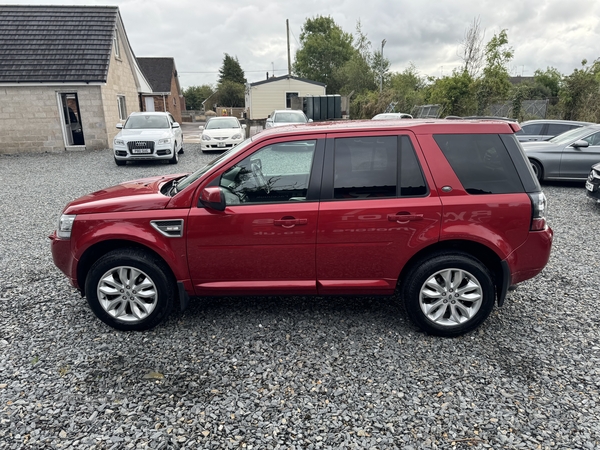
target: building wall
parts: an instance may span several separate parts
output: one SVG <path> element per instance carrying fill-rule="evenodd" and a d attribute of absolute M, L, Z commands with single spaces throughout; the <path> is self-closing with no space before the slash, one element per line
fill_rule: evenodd
<path fill-rule="evenodd" d="M 293 79 L 284 79 L 251 87 L 248 101 L 246 102 L 249 109 L 249 119 L 266 119 L 269 114 L 274 110 L 279 109 L 286 109 L 286 92 L 297 92 L 300 97 L 309 96 L 325 95 L 325 87 L 302 81 Z"/>
<path fill-rule="evenodd" d="M 177 122 L 181 123 L 182 119 L 181 108 L 181 103 L 184 99 L 179 94 L 175 77 L 171 78 L 171 95 L 156 95 L 152 96 L 154 99 L 154 110 L 164 112 L 166 111 L 171 113 L 174 118 Z M 146 102 L 145 98 L 149 95 L 142 95 L 141 102 L 142 111 L 146 111 Z"/>
<path fill-rule="evenodd" d="M 63 125 L 62 110 L 59 106 L 58 93 L 76 93 L 78 97 L 83 131 L 86 142 L 86 148 L 106 148 L 106 129 L 104 124 L 102 103 L 100 86 L 27 86 L 18 86 L 0 86 L 0 154 L 6 154 L 56 152 L 65 150 L 65 141 L 63 133 Z"/>
<path fill-rule="evenodd" d="M 102 100 L 107 133 L 107 147 L 112 148 L 114 138 L 118 132 L 116 124 L 125 122 L 119 119 L 118 96 L 121 95 L 125 96 L 126 110 L 126 117 L 133 112 L 140 111 L 140 102 L 132 65 L 125 47 L 123 43 L 128 41 L 123 37 L 121 30 L 119 30 L 120 36 L 120 57 L 117 59 L 113 48 L 107 79 L 106 85 L 102 87 Z"/>

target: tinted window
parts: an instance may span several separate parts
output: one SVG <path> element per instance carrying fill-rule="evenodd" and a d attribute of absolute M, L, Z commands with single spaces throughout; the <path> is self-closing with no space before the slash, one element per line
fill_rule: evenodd
<path fill-rule="evenodd" d="M 427 190 L 422 172 L 410 140 L 407 136 L 387 136 L 383 137 L 344 138 L 335 140 L 334 167 L 334 199 L 354 199 L 387 197 L 425 195 Z M 398 182 L 398 153 L 400 147 L 400 182 Z"/>
<path fill-rule="evenodd" d="M 469 135 L 435 135 L 434 138 L 456 174 L 466 191 L 471 194 L 492 194 L 524 192 L 524 189 L 511 158 L 508 153 L 499 136 L 494 134 L 471 134 Z"/>
<path fill-rule="evenodd" d="M 576 126 L 565 124 L 549 124 L 548 127 L 547 135 L 552 136 L 556 136 L 576 127 Z"/>
<path fill-rule="evenodd" d="M 539 123 L 541 124 L 534 124 L 524 125 L 522 128 L 522 134 L 529 135 L 538 135 L 542 134 L 542 129 L 544 125 L 544 124 Z"/>
<path fill-rule="evenodd" d="M 590 146 L 595 146 L 600 145 L 600 133 L 595 133 L 591 135 L 584 138 L 583 140 L 588 142 Z"/>
<path fill-rule="evenodd" d="M 223 173 L 219 185 L 225 188 L 226 204 L 302 201 L 306 200 L 309 181 L 316 144 L 316 140 L 272 144 L 257 151 Z"/>

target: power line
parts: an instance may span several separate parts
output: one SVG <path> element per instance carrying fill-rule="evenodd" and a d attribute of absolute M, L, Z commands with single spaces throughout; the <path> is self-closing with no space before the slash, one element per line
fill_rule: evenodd
<path fill-rule="evenodd" d="M 218 71 L 196 71 L 184 72 L 178 71 L 178 74 L 182 75 L 185 74 L 216 74 L 220 72 Z M 246 73 L 251 72 L 266 72 L 269 70 L 245 70 L 244 72 Z M 286 69 L 274 69 L 274 71 L 279 72 L 284 72 L 288 70 Z"/>

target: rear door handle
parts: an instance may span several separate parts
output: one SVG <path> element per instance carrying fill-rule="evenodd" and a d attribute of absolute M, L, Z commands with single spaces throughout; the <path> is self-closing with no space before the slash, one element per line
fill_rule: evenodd
<path fill-rule="evenodd" d="M 390 214 L 386 217 L 388 217 L 388 221 L 400 223 L 406 223 L 410 221 L 415 221 L 422 220 L 423 218 L 423 214 L 397 213 L 399 214 Z"/>
<path fill-rule="evenodd" d="M 305 225 L 308 223 L 308 219 L 297 219 L 293 217 L 282 217 L 284 218 L 278 220 L 274 220 L 273 223 L 276 226 L 280 226 L 284 228 L 291 228 L 297 225 Z"/>

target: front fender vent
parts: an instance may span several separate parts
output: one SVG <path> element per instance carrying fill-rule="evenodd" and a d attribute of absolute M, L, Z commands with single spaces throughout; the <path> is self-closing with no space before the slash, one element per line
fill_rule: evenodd
<path fill-rule="evenodd" d="M 175 219 L 173 220 L 154 220 L 149 223 L 158 231 L 165 236 L 170 237 L 183 237 L 183 231 L 184 219 Z"/>

